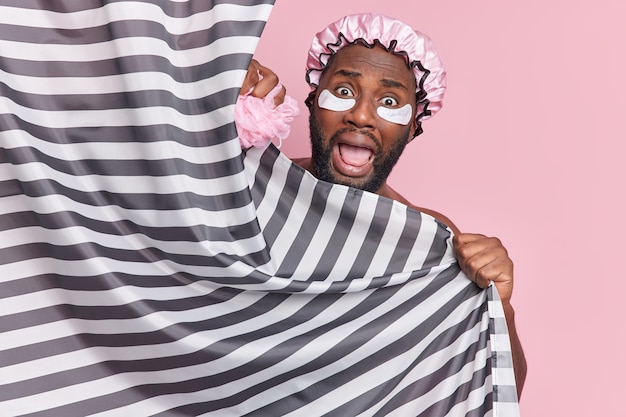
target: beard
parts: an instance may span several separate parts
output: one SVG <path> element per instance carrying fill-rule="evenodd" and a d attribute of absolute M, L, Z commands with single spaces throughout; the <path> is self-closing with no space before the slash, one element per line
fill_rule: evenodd
<path fill-rule="evenodd" d="M 408 142 L 410 131 L 410 126 L 397 137 L 391 150 L 386 154 L 382 155 L 382 147 L 380 141 L 369 132 L 350 127 L 341 129 L 333 134 L 327 141 L 325 135 L 311 110 L 309 121 L 312 156 L 313 165 L 318 179 L 328 182 L 340 184 L 375 193 L 384 184 L 403 152 Z M 337 142 L 337 138 L 345 132 L 358 132 L 371 138 L 376 145 L 372 172 L 365 178 L 353 178 L 339 177 L 332 169 L 330 164 L 333 147 Z"/>

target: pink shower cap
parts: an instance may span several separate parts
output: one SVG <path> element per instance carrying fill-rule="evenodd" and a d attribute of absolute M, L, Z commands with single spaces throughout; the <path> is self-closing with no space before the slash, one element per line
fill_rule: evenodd
<path fill-rule="evenodd" d="M 441 108 L 446 87 L 446 72 L 430 38 L 398 20 L 379 14 L 365 13 L 346 16 L 331 24 L 316 35 L 308 52 L 306 79 L 313 91 L 318 87 L 321 76 L 329 60 L 338 50 L 347 45 L 358 43 L 371 47 L 375 45 L 380 45 L 388 51 L 405 58 L 408 66 L 414 73 L 417 87 L 417 108 L 418 134 L 421 133 L 421 121 L 433 115 Z"/>

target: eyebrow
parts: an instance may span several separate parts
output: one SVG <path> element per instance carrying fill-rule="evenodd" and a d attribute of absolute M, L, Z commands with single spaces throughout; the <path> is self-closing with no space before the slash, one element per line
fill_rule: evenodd
<path fill-rule="evenodd" d="M 343 76 L 351 78 L 358 78 L 362 76 L 362 74 L 356 71 L 352 71 L 344 69 L 339 69 L 341 70 L 337 70 L 334 74 L 335 75 Z"/>
<path fill-rule="evenodd" d="M 383 79 L 379 82 L 386 87 L 399 88 L 409 91 L 408 87 L 403 83 L 392 79 Z M 343 69 L 338 69 L 333 75 L 344 76 L 350 78 L 358 78 L 362 76 L 361 72 Z"/>
<path fill-rule="evenodd" d="M 384 86 L 389 87 L 397 88 L 401 88 L 408 91 L 409 90 L 407 86 L 403 83 L 395 80 L 389 79 L 382 79 L 381 82 Z"/>

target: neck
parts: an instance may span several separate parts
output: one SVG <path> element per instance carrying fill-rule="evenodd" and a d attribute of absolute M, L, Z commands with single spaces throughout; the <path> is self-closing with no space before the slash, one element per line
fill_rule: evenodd
<path fill-rule="evenodd" d="M 393 199 L 407 204 L 408 202 L 394 190 L 388 186 L 386 180 L 383 184 L 375 193 L 381 196 Z M 298 158 L 292 159 L 293 162 L 302 168 L 310 172 L 313 176 L 317 177 L 314 163 L 311 157 L 305 158 Z"/>
<path fill-rule="evenodd" d="M 311 157 L 306 157 L 308 158 L 296 158 L 292 159 L 292 162 L 311 173 L 312 175 L 317 177 L 316 174 L 315 168 Z"/>

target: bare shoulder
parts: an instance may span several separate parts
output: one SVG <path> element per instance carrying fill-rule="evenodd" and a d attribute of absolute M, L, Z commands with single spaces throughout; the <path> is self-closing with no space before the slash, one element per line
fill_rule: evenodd
<path fill-rule="evenodd" d="M 311 164 L 311 158 L 309 157 L 305 157 L 303 158 L 291 158 L 292 162 L 304 169 L 312 173 L 311 169 L 312 165 Z"/>
<path fill-rule="evenodd" d="M 453 222 L 446 216 L 436 211 L 414 205 L 396 191 L 394 190 L 386 184 L 378 190 L 377 194 L 400 202 L 413 209 L 429 215 L 451 228 L 456 235 L 460 234 L 459 230 Z M 303 158 L 292 158 L 292 162 L 310 172 L 314 174 L 312 167 L 312 162 L 310 157 Z"/>
<path fill-rule="evenodd" d="M 417 206 L 413 204 L 396 191 L 387 185 L 384 185 L 379 191 L 380 195 L 387 197 L 402 203 L 413 209 L 429 215 L 433 217 L 449 227 L 456 235 L 460 234 L 460 231 L 456 225 L 446 216 L 434 210 L 429 209 Z"/>

